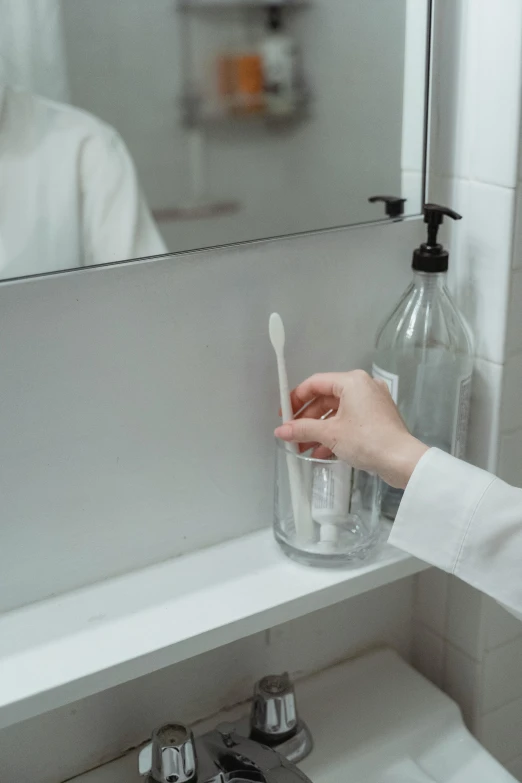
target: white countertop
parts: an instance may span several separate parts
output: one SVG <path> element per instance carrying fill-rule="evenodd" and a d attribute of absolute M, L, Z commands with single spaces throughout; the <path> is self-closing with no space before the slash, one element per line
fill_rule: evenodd
<path fill-rule="evenodd" d="M 423 570 L 427 565 L 386 544 L 371 560 L 349 569 L 327 570 L 302 567 L 284 557 L 273 540 L 271 531 L 264 530 L 250 535 L 23 608 L 0 616 L 0 728 L 61 706 L 254 633 L 258 632 Z"/>

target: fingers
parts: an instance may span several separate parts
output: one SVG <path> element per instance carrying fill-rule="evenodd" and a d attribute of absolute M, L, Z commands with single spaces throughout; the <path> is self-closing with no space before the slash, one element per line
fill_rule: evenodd
<path fill-rule="evenodd" d="M 333 455 L 332 450 L 325 446 L 320 445 L 316 447 L 313 451 L 311 456 L 315 459 L 331 459 Z"/>
<path fill-rule="evenodd" d="M 302 418 L 300 419 L 295 419 L 282 425 L 275 430 L 275 436 L 287 442 L 306 443 L 315 443 L 328 446 L 330 439 L 330 422 L 326 420 Z"/>
<path fill-rule="evenodd" d="M 304 381 L 291 392 L 291 400 L 294 411 L 298 411 L 305 405 L 314 399 L 322 396 L 339 398 L 339 382 L 343 374 L 341 373 L 324 373 L 314 375 Z"/>
<path fill-rule="evenodd" d="M 317 448 L 318 446 L 319 445 L 315 442 L 310 442 L 306 443 L 299 443 L 298 448 L 300 453 L 305 453 L 313 448 Z"/>

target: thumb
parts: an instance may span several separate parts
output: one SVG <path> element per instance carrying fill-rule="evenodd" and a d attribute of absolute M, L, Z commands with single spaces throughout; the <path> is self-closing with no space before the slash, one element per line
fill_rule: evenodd
<path fill-rule="evenodd" d="M 287 422 L 279 427 L 275 431 L 275 436 L 280 439 L 287 442 L 308 443 L 308 442 L 319 443 L 327 446 L 329 440 L 327 435 L 329 428 L 329 422 L 311 418 L 301 418 Z"/>

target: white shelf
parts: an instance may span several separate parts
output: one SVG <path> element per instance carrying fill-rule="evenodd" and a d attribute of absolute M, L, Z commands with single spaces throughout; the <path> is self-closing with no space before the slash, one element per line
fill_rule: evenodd
<path fill-rule="evenodd" d="M 385 544 L 373 560 L 348 570 L 322 570 L 298 566 L 283 556 L 272 539 L 271 531 L 264 530 L 245 537 L 113 579 L 0 616 L 0 728 L 47 711 L 284 622 L 423 570 L 427 565 Z"/>

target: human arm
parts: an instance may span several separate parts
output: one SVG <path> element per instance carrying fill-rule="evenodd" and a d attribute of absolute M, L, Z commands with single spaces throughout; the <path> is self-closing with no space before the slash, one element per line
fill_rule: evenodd
<path fill-rule="evenodd" d="M 421 459 L 414 470 L 406 488 L 389 539 L 390 543 L 456 576 L 494 598 L 522 620 L 522 489 L 512 487 L 489 473 L 436 449 L 430 449 Z"/>
<path fill-rule="evenodd" d="M 80 175 L 82 194 L 82 227 L 85 265 L 90 265 L 157 255 L 168 251 L 151 216 L 140 189 L 133 161 L 122 139 L 112 128 L 100 124 L 100 128 L 84 140 L 80 157 Z"/>

